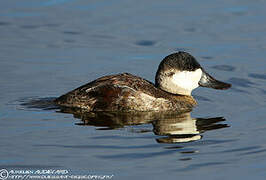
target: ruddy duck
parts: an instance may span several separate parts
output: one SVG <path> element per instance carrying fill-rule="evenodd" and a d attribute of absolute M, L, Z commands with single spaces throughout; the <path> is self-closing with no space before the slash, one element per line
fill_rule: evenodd
<path fill-rule="evenodd" d="M 197 104 L 191 95 L 191 91 L 199 86 L 217 89 L 228 89 L 232 85 L 217 80 L 210 76 L 200 65 L 193 56 L 185 52 L 178 52 L 165 57 L 160 64 L 157 71 L 154 84 L 140 77 L 127 73 L 105 76 L 97 79 L 67 93 L 61 96 L 55 100 L 55 103 L 63 107 L 74 108 L 79 108 L 84 111 L 181 111 L 191 111 L 193 106 Z"/>

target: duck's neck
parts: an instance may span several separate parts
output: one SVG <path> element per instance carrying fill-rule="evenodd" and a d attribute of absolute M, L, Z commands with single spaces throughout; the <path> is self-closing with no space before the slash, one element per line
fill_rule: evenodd
<path fill-rule="evenodd" d="M 171 92 L 168 90 L 163 89 L 159 86 L 157 85 L 159 84 L 155 84 L 156 87 L 170 94 L 171 94 L 174 99 L 178 99 L 178 101 L 185 102 L 191 104 L 192 106 L 196 106 L 197 105 L 197 101 L 193 98 L 194 97 L 190 95 L 192 94 L 188 95 L 186 95 L 176 92 L 178 91 Z"/>
<path fill-rule="evenodd" d="M 170 75 L 160 74 L 161 75 L 156 75 L 155 84 L 156 87 L 161 89 L 167 92 L 174 94 L 189 96 L 191 96 L 191 93 L 192 89 L 190 89 L 184 88 L 179 85 L 174 81 L 173 76 L 174 75 Z"/>

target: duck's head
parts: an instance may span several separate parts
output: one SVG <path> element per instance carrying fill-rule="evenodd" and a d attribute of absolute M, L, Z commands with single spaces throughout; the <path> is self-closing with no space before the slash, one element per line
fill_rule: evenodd
<path fill-rule="evenodd" d="M 195 58 L 188 53 L 184 52 L 179 52 L 170 55 L 164 58 L 160 64 L 157 71 L 155 81 L 155 85 L 159 88 L 166 91 L 174 94 L 187 95 L 191 95 L 192 90 L 199 86 L 206 87 L 223 90 L 231 87 L 231 84 L 226 83 L 216 80 L 205 71 L 196 60 Z"/>

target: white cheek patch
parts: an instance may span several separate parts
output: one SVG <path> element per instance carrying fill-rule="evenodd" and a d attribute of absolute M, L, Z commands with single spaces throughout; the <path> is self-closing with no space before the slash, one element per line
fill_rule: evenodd
<path fill-rule="evenodd" d="M 192 90 L 198 87 L 199 86 L 198 83 L 200 81 L 202 74 L 202 70 L 200 69 L 198 69 L 194 71 L 184 71 L 176 72 L 173 76 L 173 80 L 172 78 L 173 83 L 180 87 L 184 89 L 191 90 Z"/>

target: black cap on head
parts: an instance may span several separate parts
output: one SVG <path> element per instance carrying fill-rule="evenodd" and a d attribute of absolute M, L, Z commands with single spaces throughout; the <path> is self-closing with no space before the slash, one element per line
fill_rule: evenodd
<path fill-rule="evenodd" d="M 181 52 L 174 53 L 167 56 L 166 56 L 160 64 L 159 67 L 159 69 L 172 69 L 170 68 L 176 69 L 182 71 L 194 71 L 197 69 L 201 68 L 200 64 L 197 61 L 193 56 L 186 52 L 179 51 Z"/>

